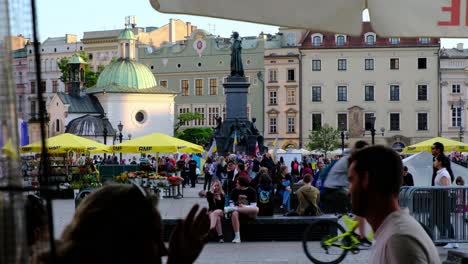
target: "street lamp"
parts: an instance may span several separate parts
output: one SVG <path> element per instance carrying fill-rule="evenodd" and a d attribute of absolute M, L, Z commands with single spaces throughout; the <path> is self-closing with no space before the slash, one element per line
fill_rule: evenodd
<path fill-rule="evenodd" d="M 342 155 L 344 155 L 344 141 L 346 137 L 346 140 L 348 140 L 349 134 L 345 129 L 345 123 L 343 122 L 340 123 L 341 127 L 341 134 L 340 132 L 341 138 L 341 143 Z"/>
<path fill-rule="evenodd" d="M 102 131 L 103 135 L 104 145 L 107 145 L 107 140 L 108 132 L 107 128 L 108 118 L 107 118 L 105 113 L 104 112 L 104 117 L 102 119 L 103 130 Z M 104 161 L 106 158 L 106 153 L 104 153 Z"/>
<path fill-rule="evenodd" d="M 128 140 L 131 140 L 132 134 L 129 133 L 128 136 Z"/>
<path fill-rule="evenodd" d="M 119 142 L 122 143 L 123 136 L 122 132 L 123 128 L 124 125 L 121 122 L 121 120 L 118 125 L 117 126 L 117 127 L 119 131 L 119 136 L 118 134 L 119 140 Z M 122 152 L 120 152 L 120 157 L 119 161 L 123 160 L 122 159 Z"/>
<path fill-rule="evenodd" d="M 370 122 L 371 126 L 369 130 L 371 134 L 371 141 L 372 145 L 375 145 L 375 137 L 376 133 L 375 124 L 376 117 L 375 116 L 371 116 L 370 118 Z M 384 136 L 385 128 L 383 127 L 381 127 L 380 130 L 382 136 Z M 365 136 L 366 129 L 364 127 L 363 132 L 363 136 Z"/>
<path fill-rule="evenodd" d="M 464 106 L 465 102 L 463 101 L 461 97 L 460 97 L 457 103 L 459 113 L 456 113 L 460 116 L 459 129 L 459 141 L 462 142 L 463 142 L 464 129 L 462 121 L 462 113 L 464 110 Z M 452 112 L 457 108 L 452 103 L 451 108 Z M 458 121 L 457 119 L 456 121 Z M 452 115 L 453 117 L 453 114 Z"/>

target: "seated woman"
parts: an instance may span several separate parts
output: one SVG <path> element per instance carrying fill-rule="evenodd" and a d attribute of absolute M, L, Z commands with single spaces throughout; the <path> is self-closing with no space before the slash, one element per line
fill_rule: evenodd
<path fill-rule="evenodd" d="M 193 206 L 186 219 L 179 222 L 172 233 L 168 250 L 163 242 L 162 223 L 160 215 L 156 208 L 156 201 L 137 185 L 108 185 L 95 191 L 85 198 L 76 210 L 72 221 L 65 229 L 57 246 L 57 258 L 55 263 L 61 264 L 96 263 L 130 263 L 153 264 L 162 263 L 161 257 L 168 255 L 167 263 L 194 263 L 204 246 L 209 229 L 209 218 L 205 207 L 197 215 L 198 205 Z M 35 263 L 50 263 L 47 256 L 43 256 Z"/>
<path fill-rule="evenodd" d="M 259 211 L 258 215 L 261 216 L 272 216 L 274 213 L 274 203 L 273 190 L 274 190 L 270 176 L 266 173 L 263 173 L 258 176 L 254 179 L 258 179 L 259 183 L 257 189 L 257 197 L 258 195 L 257 201 L 258 199 L 257 205 L 259 209 Z"/>
<path fill-rule="evenodd" d="M 216 179 L 212 180 L 211 190 L 206 191 L 206 197 L 209 207 L 208 211 L 210 215 L 210 230 L 216 230 L 218 237 L 218 242 L 224 243 L 224 239 L 222 229 L 222 220 L 224 213 L 225 197 L 223 189 L 222 189 L 220 181 Z"/>
<path fill-rule="evenodd" d="M 315 216 L 321 214 L 318 206 L 320 191 L 316 188 L 311 185 L 312 178 L 312 174 L 305 174 L 303 181 L 304 185 L 297 190 L 296 193 L 298 201 L 297 214 L 302 216 L 307 215 L 311 215 Z"/>

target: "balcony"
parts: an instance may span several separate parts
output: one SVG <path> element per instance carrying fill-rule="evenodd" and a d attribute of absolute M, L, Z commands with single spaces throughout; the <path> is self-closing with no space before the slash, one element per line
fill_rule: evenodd
<path fill-rule="evenodd" d="M 31 113 L 29 114 L 30 116 L 30 120 L 29 118 L 28 123 L 36 123 L 40 122 L 40 117 L 39 113 Z M 50 120 L 50 117 L 48 113 L 47 113 L 45 117 L 45 121 L 47 124 Z"/>

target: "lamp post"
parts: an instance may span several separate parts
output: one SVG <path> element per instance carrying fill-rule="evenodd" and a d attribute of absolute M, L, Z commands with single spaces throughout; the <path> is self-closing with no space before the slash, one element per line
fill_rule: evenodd
<path fill-rule="evenodd" d="M 460 121 L 458 125 L 459 125 L 459 141 L 462 142 L 463 142 L 464 128 L 462 124 L 463 124 L 462 116 L 463 116 L 462 114 L 464 110 L 464 106 L 465 102 L 463 101 L 461 97 L 460 97 L 456 105 L 458 106 L 459 111 L 458 115 L 460 116 Z M 453 111 L 458 107 L 455 107 L 452 103 L 451 108 L 451 110 Z M 453 118 L 453 113 L 452 116 Z M 457 119 L 456 121 L 458 121 Z"/>
<path fill-rule="evenodd" d="M 376 117 L 374 116 L 373 116 L 371 117 L 370 118 L 371 123 L 370 121 L 371 126 L 369 130 L 371 134 L 371 144 L 374 145 L 375 145 L 375 137 L 376 133 L 375 124 Z M 382 136 L 384 136 L 385 128 L 383 127 L 381 127 L 380 130 Z M 363 136 L 367 135 L 366 134 L 366 130 L 364 127 L 363 132 Z"/>
<path fill-rule="evenodd" d="M 128 136 L 128 140 L 131 140 L 132 134 L 129 133 Z"/>
<path fill-rule="evenodd" d="M 103 139 L 104 145 L 107 145 L 107 137 L 108 133 L 107 126 L 106 127 L 108 120 L 108 119 L 104 113 L 104 117 L 102 119 L 103 129 L 102 131 L 103 135 Z M 106 153 L 104 153 L 104 161 L 106 158 Z"/>
<path fill-rule="evenodd" d="M 124 125 L 121 122 L 121 120 L 118 125 L 117 126 L 117 127 L 119 131 L 119 136 L 118 134 L 119 140 L 119 142 L 122 143 L 123 136 L 122 132 L 123 128 Z M 120 152 L 120 157 L 119 161 L 121 162 L 122 158 L 122 152 Z"/>
<path fill-rule="evenodd" d="M 347 141 L 348 140 L 349 134 L 344 128 L 344 122 L 341 123 L 341 129 L 342 127 L 341 131 L 340 136 L 341 134 L 341 143 L 342 155 L 344 155 L 344 143 L 345 137 Z"/>

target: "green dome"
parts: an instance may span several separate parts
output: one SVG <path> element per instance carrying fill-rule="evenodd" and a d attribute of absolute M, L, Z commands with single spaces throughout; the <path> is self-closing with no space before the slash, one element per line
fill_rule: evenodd
<path fill-rule="evenodd" d="M 121 31 L 118 37 L 119 40 L 136 40 L 136 38 L 133 32 L 129 29 L 123 29 L 125 30 Z"/>
<path fill-rule="evenodd" d="M 83 59 L 82 57 L 77 54 L 75 54 L 77 53 L 73 54 L 68 63 L 69 64 L 87 64 Z"/>
<path fill-rule="evenodd" d="M 127 88 L 140 89 L 145 89 L 155 87 L 157 86 L 156 78 L 147 66 L 132 60 L 124 59 L 118 59 L 118 60 L 105 67 L 105 68 L 99 76 L 97 81 L 96 88 L 101 88 L 105 89 L 111 87 L 119 87 L 123 90 L 127 90 Z"/>

